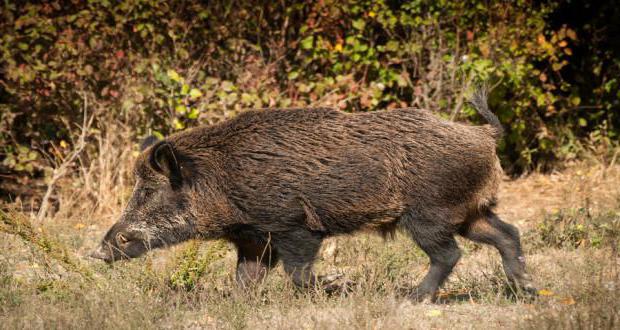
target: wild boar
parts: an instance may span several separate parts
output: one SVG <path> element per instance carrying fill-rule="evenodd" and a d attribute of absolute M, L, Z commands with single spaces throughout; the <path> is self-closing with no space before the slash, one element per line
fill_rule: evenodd
<path fill-rule="evenodd" d="M 481 92 L 472 97 L 472 104 L 491 125 L 475 126 L 444 120 L 427 111 L 412 108 L 350 114 L 327 108 L 254 110 L 243 113 L 233 119 L 211 126 L 198 127 L 174 134 L 147 147 L 138 158 L 135 165 L 135 185 L 133 194 L 120 219 L 108 232 L 93 257 L 109 261 L 140 256 L 150 249 L 171 245 L 190 239 L 228 239 L 238 250 L 237 280 L 242 286 L 259 281 L 281 260 L 285 271 L 299 288 L 325 284 L 311 270 L 323 239 L 367 229 L 387 235 L 401 228 L 430 257 L 430 270 L 410 296 L 416 300 L 426 297 L 433 298 L 461 256 L 454 234 L 496 247 L 500 252 L 507 277 L 521 288 L 530 288 L 517 228 L 501 220 L 493 211 L 502 172 L 496 152 L 496 140 L 502 136 L 502 128 L 496 116 L 488 109 L 485 92 Z"/>

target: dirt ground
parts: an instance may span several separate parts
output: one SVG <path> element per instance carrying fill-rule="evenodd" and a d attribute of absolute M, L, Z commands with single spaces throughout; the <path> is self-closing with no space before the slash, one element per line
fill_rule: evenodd
<path fill-rule="evenodd" d="M 16 206 L 5 205 L 0 237 L 0 328 L 224 328 L 289 329 L 293 328 L 446 329 L 559 328 L 620 329 L 620 267 L 620 166 L 580 163 L 551 174 L 533 174 L 517 179 L 506 179 L 502 185 L 498 214 L 520 229 L 529 271 L 539 291 L 535 298 L 515 291 L 506 283 L 498 253 L 491 248 L 459 239 L 464 255 L 443 289 L 439 303 L 412 303 L 398 294 L 419 281 L 428 267 L 427 257 L 402 233 L 389 242 L 370 234 L 333 238 L 326 242 L 316 267 L 319 273 L 344 273 L 343 279 L 355 282 L 349 294 L 329 296 L 321 292 L 301 292 L 294 289 L 279 266 L 258 289 L 241 290 L 234 285 L 235 253 L 225 242 L 190 242 L 165 250 L 153 251 L 143 258 L 110 266 L 90 260 L 86 256 L 120 212 L 120 208 L 89 213 L 82 209 L 66 210 L 40 222 L 30 220 L 30 215 L 14 211 Z"/>

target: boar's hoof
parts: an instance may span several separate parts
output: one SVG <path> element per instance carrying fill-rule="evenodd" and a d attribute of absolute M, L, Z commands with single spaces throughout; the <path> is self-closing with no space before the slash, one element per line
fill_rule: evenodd
<path fill-rule="evenodd" d="M 344 276 L 344 274 L 340 273 L 333 273 L 335 274 L 322 275 L 318 277 L 318 280 L 322 283 L 327 284 L 325 283 L 330 283 L 334 282 L 338 280 Z"/>
<path fill-rule="evenodd" d="M 351 292 L 353 287 L 355 286 L 355 282 L 347 280 L 340 280 L 345 275 L 340 273 L 331 274 L 317 277 L 320 284 L 321 282 L 321 287 L 324 292 L 330 295 L 337 294 L 345 295 Z"/>
<path fill-rule="evenodd" d="M 429 292 L 429 291 L 422 288 L 416 287 L 407 294 L 407 298 L 413 302 L 420 303 L 428 303 L 428 302 L 432 303 L 436 302 L 437 298 L 437 294 Z"/>
<path fill-rule="evenodd" d="M 537 297 L 539 294 L 538 295 L 538 290 L 533 284 L 529 283 L 525 283 L 525 284 L 519 286 L 520 291 L 526 295 L 527 296 L 533 297 Z"/>

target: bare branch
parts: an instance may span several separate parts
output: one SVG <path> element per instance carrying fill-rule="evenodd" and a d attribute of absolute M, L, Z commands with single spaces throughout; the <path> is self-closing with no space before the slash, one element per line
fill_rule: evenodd
<path fill-rule="evenodd" d="M 61 163 L 54 168 L 52 175 L 48 184 L 46 192 L 42 200 L 41 205 L 37 214 L 37 220 L 40 221 L 44 219 L 47 215 L 49 207 L 49 201 L 54 191 L 57 182 L 68 173 L 70 167 L 85 148 L 87 135 L 94 120 L 94 115 L 88 116 L 88 99 L 85 93 L 82 95 L 83 101 L 83 119 L 78 139 L 69 155 L 63 159 Z"/>

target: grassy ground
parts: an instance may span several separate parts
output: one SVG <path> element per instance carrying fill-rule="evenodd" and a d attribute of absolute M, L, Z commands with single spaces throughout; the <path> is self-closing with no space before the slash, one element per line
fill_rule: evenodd
<path fill-rule="evenodd" d="M 427 258 L 403 234 L 390 241 L 366 234 L 332 239 L 325 244 L 317 267 L 320 273 L 342 272 L 357 284 L 348 296 L 330 296 L 316 292 L 306 293 L 295 290 L 279 266 L 260 287 L 246 292 L 235 287 L 233 279 L 235 253 L 225 242 L 189 242 L 168 250 L 155 251 L 140 259 L 108 265 L 85 258 L 120 212 L 120 207 L 79 207 L 83 197 L 73 198 L 73 203 L 62 203 L 58 213 L 39 222 L 30 220 L 30 216 L 13 210 L 21 205 L 6 206 L 0 226 L 0 328 L 277 328 L 485 328 L 620 328 L 620 245 L 620 167 L 581 163 L 550 175 L 535 174 L 516 180 L 506 180 L 502 187 L 499 215 L 520 228 L 529 270 L 540 291 L 538 297 L 532 298 L 513 293 L 506 284 L 499 257 L 494 249 L 460 240 L 464 255 L 442 292 L 442 301 L 437 304 L 424 303 L 414 304 L 399 296 L 398 292 L 418 282 L 428 267 Z"/>

